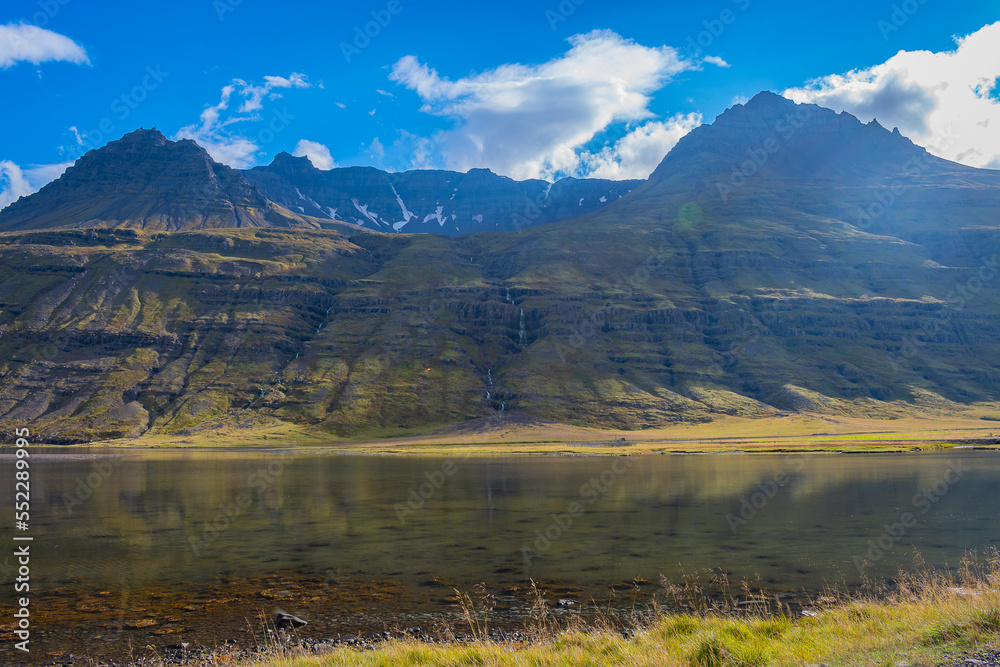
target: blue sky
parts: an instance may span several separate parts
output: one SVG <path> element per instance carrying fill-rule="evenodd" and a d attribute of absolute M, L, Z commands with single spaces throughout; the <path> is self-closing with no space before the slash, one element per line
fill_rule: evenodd
<path fill-rule="evenodd" d="M 763 89 L 881 120 L 943 156 L 977 166 L 1000 169 L 1000 116 L 996 82 L 1000 69 L 1000 8 L 986 0 L 809 3 L 759 0 L 715 0 L 695 3 L 588 0 L 488 3 L 376 0 L 351 3 L 265 2 L 258 0 L 209 0 L 137 3 L 66 0 L 6 0 L 0 10 L 0 78 L 5 120 L 0 130 L 0 205 L 41 185 L 84 151 L 139 127 L 155 126 L 170 138 L 194 137 L 218 159 L 239 167 L 266 164 L 279 150 L 307 154 L 322 168 L 362 164 L 397 170 L 415 167 L 486 168 L 518 178 L 563 176 L 645 177 L 681 135 Z"/>

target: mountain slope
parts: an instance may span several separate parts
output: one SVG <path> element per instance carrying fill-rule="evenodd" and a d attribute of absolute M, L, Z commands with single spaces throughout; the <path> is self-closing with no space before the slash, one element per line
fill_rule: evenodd
<path fill-rule="evenodd" d="M 172 231 L 224 227 L 280 227 L 295 226 L 318 227 L 319 223 L 269 203 L 238 171 L 214 161 L 205 150 L 189 139 L 172 143 L 156 130 L 136 130 L 100 149 L 89 151 L 60 177 L 33 195 L 21 198 L 0 212 L 0 231 L 80 227 L 121 227 Z"/>
<path fill-rule="evenodd" d="M 23 197 L 0 211 L 0 231 L 110 227 L 168 231 L 250 227 L 336 227 L 346 221 L 358 227 L 391 232 L 427 232 L 452 236 L 483 230 L 516 230 L 593 212 L 627 194 L 643 182 L 565 179 L 553 184 L 538 180 L 518 182 L 479 168 L 463 173 L 429 170 L 389 173 L 366 167 L 339 168 L 324 172 L 313 167 L 310 160 L 279 153 L 270 166 L 240 171 L 215 162 L 205 150 L 191 140 L 169 141 L 155 129 L 137 130 L 83 156 L 60 177 L 31 196 Z"/>
<path fill-rule="evenodd" d="M 679 143 L 647 184 L 590 216 L 509 233 L 493 232 L 457 237 L 326 230 L 226 229 L 184 233 L 113 230 L 42 231 L 0 235 L 0 393 L 0 420 L 11 426 L 27 424 L 44 439 L 66 441 L 147 433 L 186 433 L 232 423 L 250 425 L 278 419 L 345 436 L 400 434 L 485 416 L 499 420 L 512 411 L 555 421 L 629 429 L 714 418 L 721 414 L 764 416 L 783 410 L 889 417 L 960 403 L 1000 400 L 1000 277 L 997 174 L 933 159 L 895 133 L 819 107 L 733 193 L 720 190 L 751 151 L 774 135 L 776 119 L 805 112 L 792 102 L 763 96 L 732 110 Z M 868 222 L 857 209 L 889 193 L 896 198 Z M 914 155 L 928 165 L 913 172 Z"/>
<path fill-rule="evenodd" d="M 813 105 L 798 105 L 771 93 L 761 93 L 748 103 L 725 111 L 711 126 L 703 126 L 684 136 L 643 186 L 621 206 L 607 209 L 610 216 L 655 210 L 689 215 L 696 207 L 698 215 L 732 227 L 728 230 L 739 235 L 739 224 L 747 219 L 800 220 L 807 226 L 821 220 L 828 224 L 844 224 L 848 233 L 890 236 L 923 246 L 931 260 L 950 266 L 976 266 L 985 252 L 996 252 L 996 208 L 1000 200 L 1000 172 L 971 168 L 936 157 L 874 121 L 866 125 L 847 113 L 838 113 Z"/>
<path fill-rule="evenodd" d="M 419 170 L 391 173 L 368 167 L 337 168 L 326 171 L 316 169 L 306 157 L 297 158 L 280 152 L 270 165 L 247 170 L 244 174 L 265 196 L 291 210 L 298 210 L 304 214 L 341 219 L 379 231 L 424 232 L 453 236 L 480 231 L 509 231 L 575 217 L 598 210 L 642 184 L 642 180 L 613 181 L 596 179 L 562 179 L 552 184 L 542 180 L 516 181 L 484 169 L 473 169 L 466 174 L 439 170 Z"/>

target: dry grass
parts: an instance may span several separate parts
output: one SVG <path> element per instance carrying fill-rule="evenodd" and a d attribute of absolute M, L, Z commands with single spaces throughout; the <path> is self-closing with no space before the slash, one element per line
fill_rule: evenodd
<path fill-rule="evenodd" d="M 485 591 L 459 595 L 474 639 L 442 645 L 410 640 L 392 640 L 366 650 L 338 648 L 316 657 L 295 649 L 267 654 L 256 663 L 261 667 L 393 666 L 398 667 L 470 665 L 508 667 L 548 665 L 730 667 L 819 664 L 860 666 L 937 665 L 953 650 L 996 645 L 1000 638 L 1000 557 L 995 551 L 988 559 L 968 559 L 956 573 L 924 571 L 915 575 L 902 575 L 891 585 L 868 586 L 865 593 L 831 594 L 814 600 L 810 608 L 795 614 L 767 593 L 752 593 L 748 587 L 732 592 L 723 577 L 706 587 L 690 581 L 666 588 L 666 604 L 634 613 L 631 618 L 609 617 L 585 627 L 578 621 L 555 621 L 540 596 L 526 642 L 491 641 L 486 631 L 490 600 Z M 671 608 L 685 608 L 683 614 L 662 610 Z"/>

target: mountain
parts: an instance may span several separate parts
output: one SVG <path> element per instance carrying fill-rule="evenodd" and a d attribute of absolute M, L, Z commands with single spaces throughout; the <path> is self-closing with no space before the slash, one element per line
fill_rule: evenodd
<path fill-rule="evenodd" d="M 137 130 L 83 156 L 60 177 L 31 196 L 23 197 L 0 211 L 0 231 L 67 228 L 115 227 L 164 231 L 181 231 L 237 227 L 335 227 L 344 221 L 380 231 L 427 232 L 452 236 L 483 230 L 515 230 L 590 213 L 625 195 L 643 182 L 565 178 L 553 184 L 539 180 L 518 182 L 480 168 L 466 173 L 426 170 L 390 173 L 367 167 L 338 168 L 326 172 L 315 168 L 308 159 L 279 153 L 270 166 L 240 171 L 215 162 L 207 152 L 191 140 L 170 141 L 155 129 Z"/>
<path fill-rule="evenodd" d="M 419 170 L 391 173 L 368 167 L 337 168 L 325 171 L 315 168 L 307 157 L 295 157 L 283 152 L 276 155 L 271 165 L 251 169 L 243 173 L 265 196 L 290 210 L 297 210 L 304 214 L 336 218 L 381 231 L 427 232 L 452 236 L 481 231 L 509 231 L 575 217 L 598 210 L 610 202 L 618 200 L 644 182 L 639 180 L 561 179 L 552 184 L 541 180 L 515 181 L 486 169 L 473 169 L 466 174 L 439 170 Z"/>
<path fill-rule="evenodd" d="M 961 405 L 1000 401 L 999 174 L 936 159 L 895 132 L 847 115 L 762 94 L 683 138 L 647 182 L 608 206 L 580 218 L 508 232 L 490 232 L 453 237 L 330 229 L 216 229 L 178 233 L 137 230 L 45 230 L 0 235 L 0 421 L 9 426 L 29 425 L 38 438 L 66 442 L 148 433 L 187 434 L 227 425 L 251 426 L 279 422 L 339 436 L 397 436 L 486 416 L 499 422 L 512 413 L 558 422 L 630 429 L 730 416 L 761 417 L 788 410 L 866 418 L 932 414 Z"/>
<path fill-rule="evenodd" d="M 0 211 L 0 231 L 81 227 L 119 227 L 171 231 L 226 227 L 279 227 L 300 226 L 318 228 L 319 222 L 273 205 L 236 170 L 214 161 L 205 150 L 191 140 L 169 141 L 155 129 L 137 130 L 99 149 L 88 151 L 60 177 L 31 196 L 23 197 Z"/>

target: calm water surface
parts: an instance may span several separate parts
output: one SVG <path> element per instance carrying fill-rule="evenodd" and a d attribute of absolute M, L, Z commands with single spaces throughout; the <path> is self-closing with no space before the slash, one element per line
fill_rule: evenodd
<path fill-rule="evenodd" d="M 119 655 L 126 644 L 158 646 L 182 641 L 223 642 L 257 623 L 257 613 L 284 609 L 311 621 L 302 634 L 320 637 L 394 627 L 429 626 L 454 619 L 453 589 L 470 590 L 481 581 L 499 598 L 499 616 L 513 622 L 525 613 L 527 581 L 542 582 L 550 599 L 609 600 L 613 586 L 616 605 L 656 591 L 660 575 L 676 580 L 709 567 L 790 595 L 820 591 L 827 583 L 856 586 L 864 573 L 884 578 L 912 565 L 915 552 L 934 567 L 956 566 L 969 549 L 985 550 L 1000 541 L 1000 459 L 994 452 L 966 450 L 941 453 L 867 455 L 651 455 L 628 457 L 537 457 L 455 459 L 193 451 L 151 452 L 120 458 L 81 459 L 64 454 L 109 454 L 98 450 L 36 449 L 32 469 L 32 599 L 35 628 L 31 660 L 62 654 Z M 3 626 L 0 662 L 26 662 L 11 649 L 10 626 Z M 13 580 L 13 549 L 6 548 L 0 560 L 4 581 Z M 2 480 L 14 479 L 10 457 L 0 462 Z M 2 500 L 3 516 L 14 516 L 10 492 Z M 914 518 L 901 534 L 897 522 L 908 511 Z M 10 520 L 4 520 L 2 542 L 11 545 Z M 10 595 L 3 595 L 3 618 L 11 618 Z"/>

